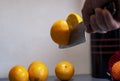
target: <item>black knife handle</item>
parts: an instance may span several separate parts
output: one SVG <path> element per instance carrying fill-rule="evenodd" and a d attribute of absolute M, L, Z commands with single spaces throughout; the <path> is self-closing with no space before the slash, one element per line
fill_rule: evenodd
<path fill-rule="evenodd" d="M 113 1 L 108 3 L 107 3 L 100 8 L 105 9 L 106 9 L 110 12 L 112 16 L 114 16 L 116 12 L 117 11 L 115 2 Z M 92 10 L 91 13 L 91 15 L 95 14 L 95 10 Z"/>
<path fill-rule="evenodd" d="M 101 8 L 106 9 L 113 15 L 115 15 L 116 11 L 117 11 L 115 2 L 111 1 L 113 2 L 110 2 L 106 4 L 104 4 L 106 5 Z"/>

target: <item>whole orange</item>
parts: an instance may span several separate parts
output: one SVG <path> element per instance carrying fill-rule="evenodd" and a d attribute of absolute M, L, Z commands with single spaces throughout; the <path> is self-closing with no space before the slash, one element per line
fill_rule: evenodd
<path fill-rule="evenodd" d="M 74 74 L 74 68 L 73 64 L 67 61 L 62 61 L 58 63 L 55 68 L 55 73 L 58 79 L 63 80 L 70 80 Z"/>
<path fill-rule="evenodd" d="M 55 22 L 54 23 L 51 28 L 50 33 L 52 40 L 56 43 L 60 45 L 67 45 L 69 43 L 70 33 L 69 27 L 66 21 L 67 20 L 59 20 Z"/>
<path fill-rule="evenodd" d="M 29 77 L 27 69 L 25 67 L 18 65 L 14 66 L 9 72 L 9 80 L 12 81 L 28 81 Z"/>
<path fill-rule="evenodd" d="M 31 63 L 28 69 L 29 75 L 29 77 L 30 81 L 46 81 L 48 77 L 48 73 L 49 74 L 47 66 L 42 62 L 38 61 L 35 61 Z"/>
<path fill-rule="evenodd" d="M 119 80 L 120 80 L 120 61 L 117 62 L 113 64 L 111 73 L 114 79 Z"/>

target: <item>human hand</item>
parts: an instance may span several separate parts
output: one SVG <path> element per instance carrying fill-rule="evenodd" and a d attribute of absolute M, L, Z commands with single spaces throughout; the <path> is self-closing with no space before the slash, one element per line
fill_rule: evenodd
<path fill-rule="evenodd" d="M 120 28 L 120 0 L 86 0 L 83 7 L 82 12 L 84 24 L 86 25 L 87 29 L 86 33 L 87 32 L 89 33 L 98 32 L 102 33 L 113 30 Z M 116 8 L 117 10 L 114 16 L 112 16 L 110 12 L 106 9 L 104 9 L 100 8 L 107 3 L 112 2 L 110 1 L 115 1 L 116 4 Z M 94 9 L 95 13 L 93 14 L 92 10 L 93 11 Z"/>

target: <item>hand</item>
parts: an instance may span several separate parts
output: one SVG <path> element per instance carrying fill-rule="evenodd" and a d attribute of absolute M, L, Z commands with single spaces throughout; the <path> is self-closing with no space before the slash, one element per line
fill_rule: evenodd
<path fill-rule="evenodd" d="M 109 31 L 114 30 L 120 28 L 120 0 L 86 0 L 82 10 L 83 19 L 85 26 L 86 24 L 87 30 L 86 32 L 90 33 L 97 32 L 103 33 Z M 109 11 L 105 9 L 101 9 L 101 7 L 107 3 L 112 2 L 110 1 L 115 1 L 117 8 L 117 10 L 114 16 L 113 17 Z M 93 14 L 92 10 L 93 11 L 94 9 L 95 13 Z"/>

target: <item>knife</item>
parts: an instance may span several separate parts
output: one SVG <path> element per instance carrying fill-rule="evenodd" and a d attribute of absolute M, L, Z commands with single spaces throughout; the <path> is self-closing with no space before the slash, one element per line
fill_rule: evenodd
<path fill-rule="evenodd" d="M 69 48 L 80 44 L 85 42 L 86 40 L 85 33 L 86 29 L 86 25 L 85 27 L 84 22 L 82 22 L 78 24 L 75 28 L 75 29 L 72 30 L 70 34 L 70 37 L 69 44 L 64 46 L 63 45 L 59 45 L 60 50 L 61 49 L 65 48 Z M 113 17 L 115 15 L 117 8 L 116 10 L 116 6 L 115 2 L 111 1 L 113 2 L 110 2 L 106 4 L 104 4 L 106 5 L 101 8 L 106 9 L 112 14 Z M 94 14 L 94 10 L 93 9 L 92 14 Z"/>

